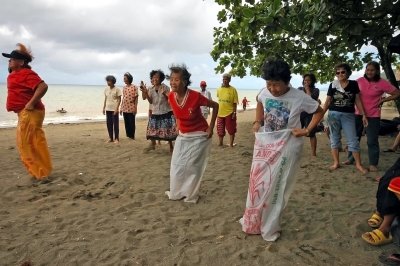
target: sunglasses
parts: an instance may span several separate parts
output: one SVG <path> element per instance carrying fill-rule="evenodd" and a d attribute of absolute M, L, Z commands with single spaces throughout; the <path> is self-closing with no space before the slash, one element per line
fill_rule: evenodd
<path fill-rule="evenodd" d="M 346 71 L 338 71 L 337 70 L 336 75 L 342 74 L 346 74 Z"/>

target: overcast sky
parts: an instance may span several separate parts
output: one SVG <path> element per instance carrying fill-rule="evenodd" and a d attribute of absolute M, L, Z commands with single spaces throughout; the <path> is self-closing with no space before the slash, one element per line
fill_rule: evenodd
<path fill-rule="evenodd" d="M 221 75 L 214 72 L 215 64 L 210 55 L 213 45 L 213 27 L 218 26 L 217 13 L 221 7 L 209 0 L 69 0 L 2 0 L 0 12 L 0 52 L 11 52 L 19 41 L 31 48 L 35 58 L 31 65 L 48 84 L 79 84 L 98 85 L 105 84 L 104 77 L 110 74 L 117 76 L 117 84 L 123 84 L 122 75 L 128 71 L 133 75 L 135 84 L 142 80 L 148 83 L 151 69 L 161 69 L 168 74 L 168 66 L 174 63 L 185 63 L 192 74 L 192 87 L 198 87 L 201 80 L 206 80 L 209 87 L 218 87 L 221 82 Z M 240 89 L 260 89 L 265 83 L 261 78 L 253 77 L 233 78 L 231 84 Z M 7 73 L 7 59 L 3 57 L 3 62 L 0 66 L 0 82 L 5 82 Z M 294 87 L 300 86 L 301 79 L 298 75 L 291 80 Z"/>
<path fill-rule="evenodd" d="M 221 82 L 221 75 L 214 72 L 215 64 L 210 55 L 213 42 L 213 27 L 217 25 L 217 13 L 220 7 L 211 0 L 130 0 L 67 0 L 3 0 L 0 12 L 0 52 L 9 52 L 15 48 L 15 44 L 19 42 L 26 44 L 31 48 L 35 58 L 31 65 L 48 84 L 105 84 L 104 77 L 109 74 L 116 75 L 118 85 L 123 83 L 122 76 L 127 71 L 133 75 L 135 84 L 141 80 L 148 82 L 151 69 L 162 69 L 166 74 L 171 63 L 185 63 L 192 74 L 192 85 L 197 87 L 202 79 L 208 82 L 209 87 L 218 87 Z M 253 77 L 243 79 L 233 78 L 232 85 L 242 88 L 261 88 L 264 84 L 263 80 Z M 3 56 L 3 62 L 0 66 L 0 82 L 5 82 L 7 71 L 7 60 Z"/>

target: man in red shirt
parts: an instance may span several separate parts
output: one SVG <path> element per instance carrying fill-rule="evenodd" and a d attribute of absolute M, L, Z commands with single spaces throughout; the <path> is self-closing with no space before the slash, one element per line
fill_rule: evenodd
<path fill-rule="evenodd" d="M 23 44 L 17 44 L 17 49 L 12 51 L 10 54 L 2 53 L 4 57 L 9 58 L 9 62 L 8 66 L 10 73 L 7 79 L 7 83 L 8 93 L 6 107 L 9 112 L 12 111 L 18 114 L 17 137 L 17 144 L 21 158 L 29 173 L 35 178 L 39 180 L 47 178 L 52 169 L 52 165 L 47 143 L 42 126 L 45 114 L 45 109 L 41 99 L 46 93 L 48 86 L 31 68 L 29 64 L 33 58 L 29 50 Z"/>

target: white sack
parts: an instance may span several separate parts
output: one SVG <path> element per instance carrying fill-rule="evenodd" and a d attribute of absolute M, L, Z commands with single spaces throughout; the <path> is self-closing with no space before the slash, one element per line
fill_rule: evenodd
<path fill-rule="evenodd" d="M 191 202 L 196 203 L 199 197 L 198 196 L 201 180 L 205 171 L 207 164 L 212 141 L 213 140 L 206 137 L 208 136 L 204 134 L 191 134 L 179 135 L 176 140 L 171 161 L 170 176 L 170 191 L 165 192 L 171 200 L 179 200 L 183 198 L 185 202 Z"/>
<path fill-rule="evenodd" d="M 280 131 L 255 133 L 255 141 L 252 165 L 250 175 L 248 192 L 245 212 L 240 221 L 243 231 L 249 234 L 261 234 L 264 240 L 269 241 L 275 241 L 280 235 L 280 221 L 282 211 L 285 207 L 294 185 L 295 181 L 295 174 L 299 165 L 299 156 L 302 150 L 303 138 L 297 138 L 292 135 L 291 130 L 282 130 Z"/>

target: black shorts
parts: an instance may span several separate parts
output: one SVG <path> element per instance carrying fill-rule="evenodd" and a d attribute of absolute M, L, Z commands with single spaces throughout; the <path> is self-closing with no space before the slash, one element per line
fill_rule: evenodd
<path fill-rule="evenodd" d="M 302 128 L 307 128 L 311 121 L 313 116 L 313 114 L 303 113 L 305 112 L 301 113 L 300 119 Z M 314 128 L 314 129 L 310 131 L 308 137 L 315 137 L 317 131 L 317 127 Z"/>

